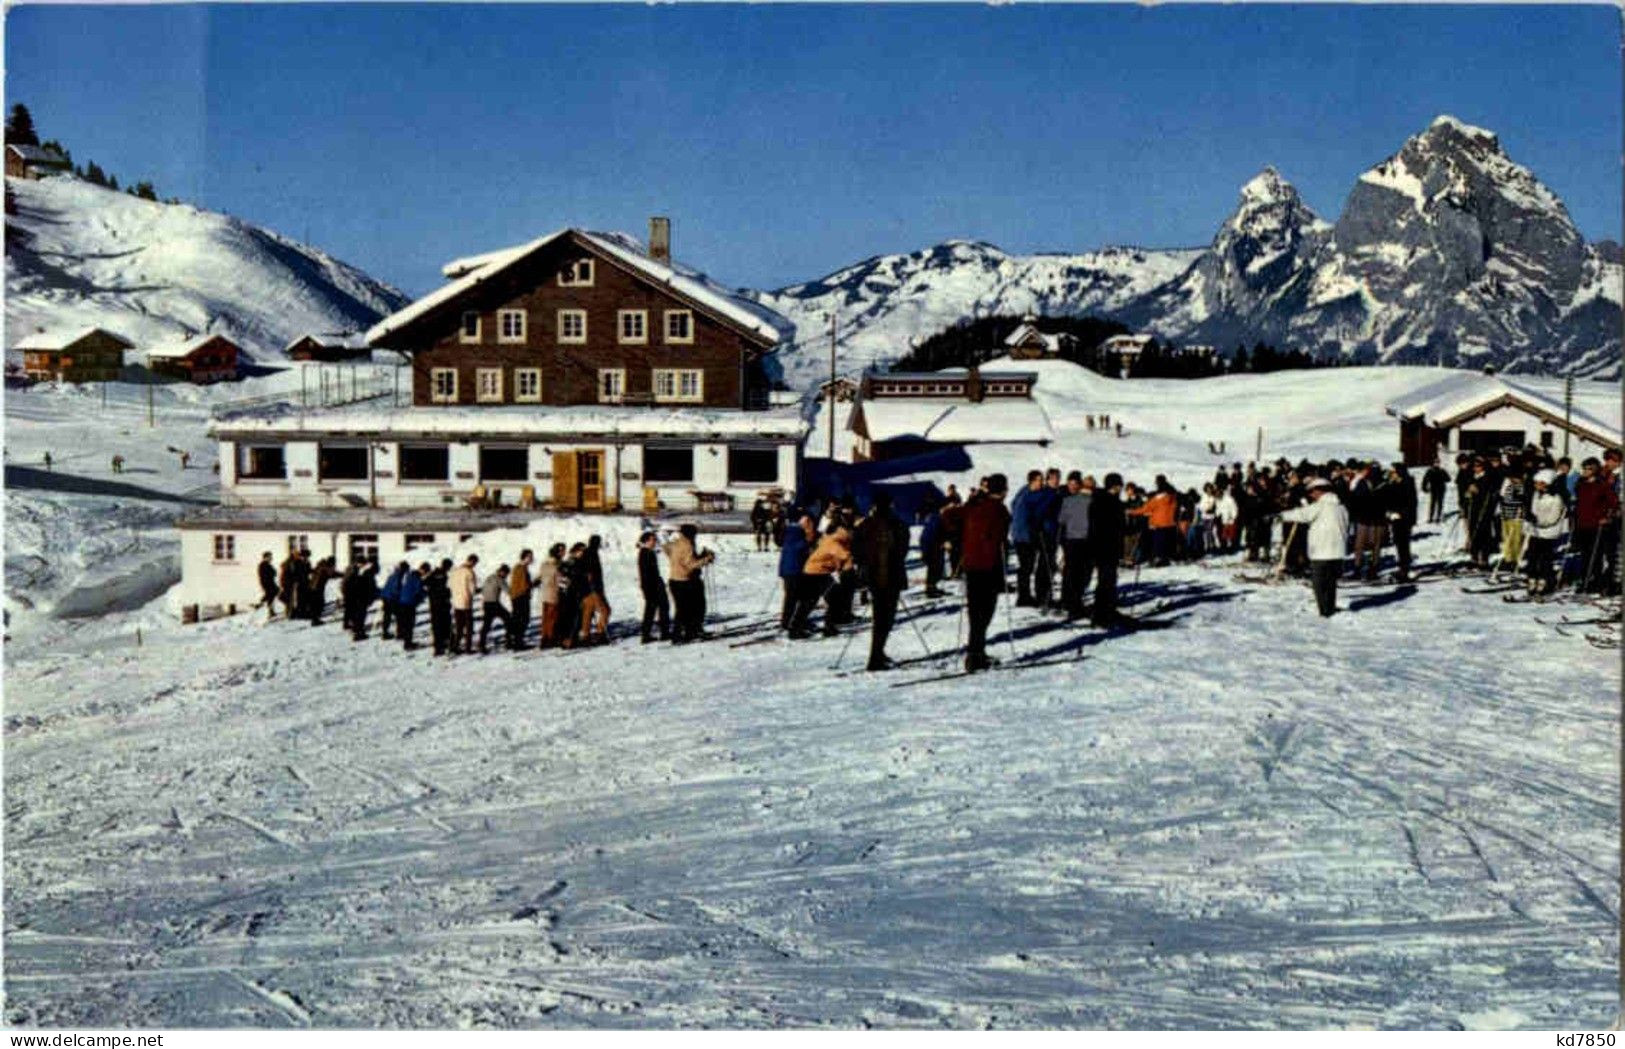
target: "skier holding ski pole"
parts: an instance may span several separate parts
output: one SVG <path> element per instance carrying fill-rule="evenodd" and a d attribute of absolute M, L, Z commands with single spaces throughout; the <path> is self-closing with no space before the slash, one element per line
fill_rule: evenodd
<path fill-rule="evenodd" d="M 1003 474 L 993 474 L 987 480 L 986 491 L 966 504 L 963 517 L 963 546 L 962 565 L 966 594 L 966 613 L 969 624 L 965 669 L 969 674 L 990 668 L 993 664 L 986 652 L 986 633 L 1000 595 L 1004 589 L 1006 542 L 1012 517 L 1003 502 L 1009 485 Z"/>

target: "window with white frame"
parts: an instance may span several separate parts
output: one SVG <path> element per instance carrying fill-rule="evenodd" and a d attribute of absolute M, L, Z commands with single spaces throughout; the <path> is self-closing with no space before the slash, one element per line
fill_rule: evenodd
<path fill-rule="evenodd" d="M 230 562 L 235 561 L 235 536 L 230 534 L 214 534 L 213 539 L 213 561 L 218 562 Z"/>
<path fill-rule="evenodd" d="M 699 369 L 655 369 L 653 373 L 653 393 L 655 401 L 684 402 L 699 402 L 703 400 L 703 371 Z"/>
<path fill-rule="evenodd" d="M 351 534 L 349 541 L 348 551 L 349 557 L 349 564 L 376 563 L 378 559 L 379 549 L 379 538 L 377 534 Z"/>
<path fill-rule="evenodd" d="M 519 309 L 505 309 L 498 312 L 498 341 L 502 343 L 523 343 L 526 338 L 526 326 L 527 314 L 525 310 Z"/>
<path fill-rule="evenodd" d="M 308 551 L 310 547 L 309 534 L 291 534 L 287 536 L 287 554 L 290 556 L 299 551 L 304 550 Z"/>
<path fill-rule="evenodd" d="M 585 310 L 577 309 L 564 309 L 558 311 L 558 341 L 562 343 L 585 343 L 587 338 L 587 315 Z"/>
<path fill-rule="evenodd" d="M 598 400 L 603 403 L 617 403 L 623 400 L 625 392 L 625 378 L 626 374 L 624 369 L 598 369 Z"/>
<path fill-rule="evenodd" d="M 592 286 L 594 279 L 594 269 L 593 260 L 584 258 L 572 260 L 564 265 L 559 273 L 558 282 L 560 286 Z"/>
<path fill-rule="evenodd" d="M 503 370 L 499 368 L 478 368 L 475 373 L 476 381 L 476 398 L 479 402 L 490 403 L 500 403 L 503 399 Z"/>
<path fill-rule="evenodd" d="M 434 545 L 435 537 L 434 533 L 406 533 L 404 537 L 404 548 L 408 552 L 421 547 Z"/>
<path fill-rule="evenodd" d="M 535 403 L 542 401 L 542 370 L 538 368 L 516 368 L 514 372 L 515 400 L 519 402 Z"/>
<path fill-rule="evenodd" d="M 642 344 L 647 342 L 647 310 L 618 310 L 618 339 L 619 343 Z"/>
<path fill-rule="evenodd" d="M 481 322 L 480 313 L 473 311 L 462 312 L 459 339 L 460 343 L 479 343 L 481 336 Z"/>
<path fill-rule="evenodd" d="M 286 460 L 283 444 L 269 445 L 238 445 L 237 477 L 241 480 L 285 480 L 287 476 Z"/>
<path fill-rule="evenodd" d="M 688 310 L 667 310 L 664 315 L 665 319 L 665 342 L 670 343 L 687 344 L 693 342 L 693 323 L 692 312 Z"/>
<path fill-rule="evenodd" d="M 457 371 L 453 368 L 433 368 L 431 372 L 431 400 L 436 403 L 455 403 L 458 398 L 458 388 Z"/>

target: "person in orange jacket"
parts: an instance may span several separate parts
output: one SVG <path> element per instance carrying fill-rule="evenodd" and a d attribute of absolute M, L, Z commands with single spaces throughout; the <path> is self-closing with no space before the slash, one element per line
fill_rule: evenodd
<path fill-rule="evenodd" d="M 852 567 L 851 533 L 839 523 L 830 525 L 803 567 L 800 583 L 800 598 L 790 631 L 791 638 L 804 638 L 810 636 L 809 621 L 813 608 L 822 598 L 827 610 L 821 631 L 826 635 L 834 634 L 840 622 L 836 611 L 844 606 L 842 589 L 850 585 L 844 578 Z"/>
<path fill-rule="evenodd" d="M 1153 566 L 1167 566 L 1178 535 L 1177 521 L 1178 499 L 1177 493 L 1165 476 L 1158 474 L 1155 480 L 1156 492 L 1141 506 L 1127 510 L 1128 515 L 1146 517 L 1152 548 Z"/>

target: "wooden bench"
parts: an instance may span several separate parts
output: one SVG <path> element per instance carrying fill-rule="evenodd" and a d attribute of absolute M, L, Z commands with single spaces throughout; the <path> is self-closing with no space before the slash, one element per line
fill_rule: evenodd
<path fill-rule="evenodd" d="M 697 509 L 701 512 L 723 512 L 732 511 L 734 504 L 734 498 L 729 492 L 708 492 L 696 490 L 690 490 L 695 500 Z"/>

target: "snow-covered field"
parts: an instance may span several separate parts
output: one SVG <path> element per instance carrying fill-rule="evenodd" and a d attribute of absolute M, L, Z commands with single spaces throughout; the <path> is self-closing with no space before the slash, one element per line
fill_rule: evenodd
<path fill-rule="evenodd" d="M 1189 565 L 1124 578 L 1131 613 L 1163 600 L 1171 629 L 1110 637 L 1019 609 L 997 614 L 993 652 L 1070 660 L 1061 666 L 889 688 L 941 672 L 927 659 L 884 675 L 838 674 L 861 667 L 867 637 L 732 647 L 727 642 L 437 660 L 371 640 L 244 616 L 183 628 L 159 600 L 88 619 L 33 615 L 5 651 L 5 1019 L 39 1025 L 1169 1027 L 1603 1027 L 1617 1015 L 1619 658 L 1535 622 L 1538 613 L 1444 583 L 1344 593 L 1345 614 L 1319 621 L 1305 588 L 1249 589 L 1224 569 Z M 1227 439 L 1226 461 L 1249 458 L 1257 424 L 1266 424 L 1265 455 L 1392 455 L 1396 431 L 1380 404 L 1437 378 L 1430 370 L 1349 370 L 1193 383 L 1121 383 L 1057 371 L 1039 382 L 1061 440 L 1041 456 L 978 457 L 974 472 L 1053 464 L 1196 484 L 1214 467 L 1204 442 Z M 32 393 L 7 398 L 8 460 L 71 443 L 99 468 L 127 436 L 116 412 L 38 418 L 67 396 Z M 755 620 L 776 609 L 774 558 L 726 536 L 712 584 L 713 630 Z M 617 624 L 637 615 L 630 522 L 574 520 L 478 541 L 488 556 L 602 530 Z M 7 565 L 33 551 L 16 509 L 64 502 L 55 530 L 89 564 L 96 495 L 8 491 Z M 889 648 L 898 659 L 952 651 L 961 628 L 957 601 L 928 605 L 912 590 Z M 201 410 L 174 404 L 158 432 L 203 453 Z M 1080 428 L 1083 411 L 1109 412 L 1130 431 L 1122 440 Z M 173 462 L 144 486 L 184 491 Z M 1447 555 L 1435 528 L 1418 559 Z M 156 499 L 117 502 L 160 515 Z"/>

